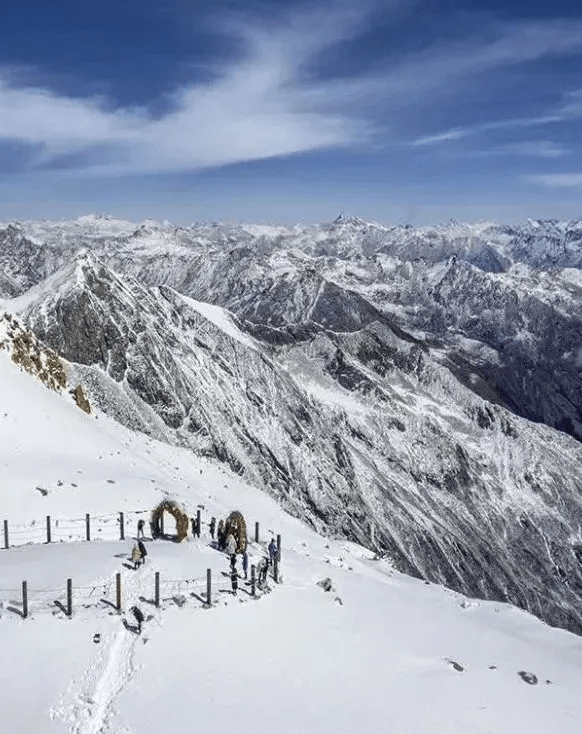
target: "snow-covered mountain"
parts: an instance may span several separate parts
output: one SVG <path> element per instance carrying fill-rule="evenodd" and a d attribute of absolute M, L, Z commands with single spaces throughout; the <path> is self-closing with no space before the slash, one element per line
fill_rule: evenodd
<path fill-rule="evenodd" d="M 396 572 L 389 561 L 354 543 L 325 538 L 285 512 L 267 494 L 216 462 L 121 426 L 95 407 L 89 415 L 77 408 L 66 387 L 46 383 L 41 373 L 13 359 L 13 341 L 27 338 L 13 318 L 2 320 L 0 360 L 0 459 L 2 466 L 2 516 L 9 521 L 11 548 L 0 550 L 1 734 L 158 734 L 169 729 L 198 729 L 217 734 L 229 725 L 246 734 L 261 728 L 281 733 L 347 734 L 360 728 L 397 733 L 457 734 L 495 732 L 502 734 L 578 734 L 581 720 L 582 641 L 573 634 L 552 628 L 509 604 L 479 601 Z M 243 512 L 250 527 L 260 520 L 261 542 L 248 544 L 251 565 L 262 557 L 271 533 L 282 533 L 281 584 L 270 579 L 254 596 L 241 577 L 237 596 L 232 596 L 227 557 L 211 541 L 207 525 L 210 516 L 223 517 L 235 507 Z M 202 508 L 203 534 L 180 544 L 146 537 L 147 561 L 136 571 L 128 563 L 138 518 L 169 496 L 191 515 Z M 21 581 L 27 580 L 29 617 L 22 619 Z M 145 613 L 142 633 L 137 635 L 132 608 L 135 604 Z M 44 363 L 44 349 L 31 336 L 29 353 Z M 72 617 L 66 617 L 66 579 L 72 580 Z M 120 540 L 115 517 L 125 510 L 126 540 Z M 207 568 L 212 572 L 212 605 L 205 603 Z M 53 519 L 52 543 L 45 543 L 45 514 Z M 85 513 L 91 513 L 92 541 L 84 541 Z M 121 580 L 121 612 L 114 608 L 117 573 Z M 160 578 L 160 606 L 154 606 L 154 574 Z M 68 381 L 76 368 L 60 359 Z M 238 333 L 226 320 L 225 329 Z M 221 312 L 210 311 L 217 322 Z"/>
<path fill-rule="evenodd" d="M 90 402 L 124 425 L 222 463 L 271 494 L 286 509 L 318 530 L 388 553 L 399 569 L 478 597 L 510 601 L 554 624 L 581 632 L 582 497 L 578 486 L 582 469 L 581 308 L 582 225 L 532 221 L 519 228 L 452 224 L 436 228 L 388 228 L 347 217 L 316 227 L 271 227 L 255 225 L 195 225 L 177 228 L 149 221 L 139 225 L 96 216 L 72 221 L 9 224 L 0 231 L 2 309 L 16 314 L 36 336 L 69 362 L 72 379 L 86 389 Z"/>

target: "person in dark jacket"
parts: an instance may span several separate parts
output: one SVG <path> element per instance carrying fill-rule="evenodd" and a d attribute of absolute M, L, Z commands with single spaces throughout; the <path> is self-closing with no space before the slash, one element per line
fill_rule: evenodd
<path fill-rule="evenodd" d="M 140 539 L 141 536 L 142 540 L 145 536 L 144 531 L 144 524 L 145 524 L 143 519 L 139 519 L 137 525 L 137 539 Z"/>
<path fill-rule="evenodd" d="M 224 530 L 224 521 L 221 519 L 218 524 L 217 535 L 218 546 L 219 550 L 224 550 L 225 542 L 226 540 Z"/>
<path fill-rule="evenodd" d="M 244 573 L 244 575 L 245 581 L 248 577 L 248 556 L 246 552 L 246 550 L 242 555 L 242 569 Z"/>
<path fill-rule="evenodd" d="M 216 518 L 212 517 L 210 522 L 209 525 L 209 529 L 211 537 L 213 541 L 215 536 L 216 522 Z"/>
<path fill-rule="evenodd" d="M 144 619 L 143 613 L 137 606 L 133 606 L 130 611 L 131 611 L 137 623 L 137 634 L 141 634 L 142 630 L 142 626 Z"/>
<path fill-rule="evenodd" d="M 276 542 L 274 538 L 272 538 L 270 542 L 268 547 L 269 557 L 269 561 L 271 565 L 272 565 L 277 555 L 278 550 Z"/>
<path fill-rule="evenodd" d="M 238 585 L 238 572 L 237 574 L 236 568 L 232 568 L 230 576 L 231 580 L 232 592 L 235 597 L 237 595 Z"/>

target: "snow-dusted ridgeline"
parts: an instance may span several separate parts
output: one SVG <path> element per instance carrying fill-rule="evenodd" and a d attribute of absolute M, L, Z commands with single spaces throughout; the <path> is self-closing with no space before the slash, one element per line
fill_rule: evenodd
<path fill-rule="evenodd" d="M 386 228 L 350 219 L 316 227 L 258 229 L 252 226 L 196 226 L 181 228 L 90 218 L 68 223 L 30 223 L 5 228 L 3 253 L 5 309 L 17 312 L 33 332 L 66 358 L 96 404 L 125 425 L 223 462 L 272 494 L 283 506 L 321 531 L 343 536 L 389 553 L 400 569 L 481 597 L 511 601 L 558 625 L 580 632 L 582 578 L 578 561 L 582 507 L 579 485 L 582 462 L 581 445 L 552 425 L 580 437 L 580 294 L 578 224 L 530 223 L 520 228 L 454 225 L 438 228 Z"/>

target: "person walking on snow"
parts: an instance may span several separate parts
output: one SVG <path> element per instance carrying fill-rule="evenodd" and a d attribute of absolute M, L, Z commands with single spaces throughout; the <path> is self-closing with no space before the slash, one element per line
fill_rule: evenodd
<path fill-rule="evenodd" d="M 226 539 L 226 550 L 228 554 L 232 557 L 236 554 L 236 540 L 231 532 Z"/>
<path fill-rule="evenodd" d="M 275 559 L 277 555 L 278 550 L 277 545 L 274 538 L 272 538 L 270 542 L 268 547 L 269 557 L 269 561 L 271 565 L 273 564 Z"/>
<path fill-rule="evenodd" d="M 131 555 L 131 559 L 134 564 L 134 570 L 138 570 L 137 569 L 142 559 L 142 555 L 139 547 L 136 543 L 133 547 Z"/>
<path fill-rule="evenodd" d="M 141 610 L 137 606 L 133 606 L 130 610 L 135 618 L 137 623 L 137 633 L 141 635 L 142 629 L 142 625 L 144 620 L 144 616 Z"/>
<path fill-rule="evenodd" d="M 222 551 L 224 548 L 225 541 L 224 532 L 224 521 L 221 519 L 218 524 L 217 535 L 218 549 Z"/>
<path fill-rule="evenodd" d="M 268 559 L 265 555 L 259 562 L 257 567 L 258 571 L 258 583 L 261 588 L 263 587 L 267 580 L 268 568 Z"/>
<path fill-rule="evenodd" d="M 232 592 L 235 597 L 237 595 L 238 583 L 238 574 L 234 566 L 231 570 L 231 575 L 230 573 L 231 580 Z"/>
<path fill-rule="evenodd" d="M 230 558 L 230 563 L 231 573 L 237 573 L 236 568 L 236 542 L 234 536 L 230 533 L 227 538 L 226 545 L 226 550 Z"/>
<path fill-rule="evenodd" d="M 137 545 L 141 554 L 141 559 L 143 564 L 145 564 L 145 558 L 147 555 L 147 551 L 145 546 L 142 540 L 138 540 Z"/>
<path fill-rule="evenodd" d="M 248 577 L 248 556 L 246 552 L 247 551 L 245 551 L 242 556 L 242 567 L 244 574 L 245 581 Z"/>
<path fill-rule="evenodd" d="M 142 540 L 145 536 L 144 531 L 144 524 L 145 524 L 143 519 L 139 519 L 141 520 L 138 520 L 137 529 L 137 539 L 140 539 L 141 536 Z"/>
<path fill-rule="evenodd" d="M 212 541 L 213 539 L 214 541 L 215 534 L 216 522 L 216 518 L 212 517 L 210 522 L 209 525 L 209 529 Z"/>

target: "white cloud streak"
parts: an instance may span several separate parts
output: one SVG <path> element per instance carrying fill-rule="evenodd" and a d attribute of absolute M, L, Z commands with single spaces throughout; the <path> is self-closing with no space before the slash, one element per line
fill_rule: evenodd
<path fill-rule="evenodd" d="M 292 17 L 277 28 L 255 27 L 240 22 L 222 27 L 226 31 L 235 32 L 246 41 L 246 57 L 222 71 L 220 78 L 212 83 L 184 88 L 175 95 L 173 111 L 155 120 L 143 108 L 107 109 L 107 99 L 72 99 L 36 88 L 14 89 L 0 79 L 0 138 L 41 147 L 33 159 L 32 166 L 51 164 L 61 156 L 78 155 L 84 158 L 84 171 L 105 174 L 190 170 L 362 142 L 370 135 L 366 123 L 351 116 L 307 105 L 298 83 L 299 67 L 315 54 L 321 52 L 328 46 L 356 33 L 367 16 L 366 12 L 336 9 L 317 24 L 307 13 Z"/>
<path fill-rule="evenodd" d="M 535 140 L 529 141 L 514 142 L 496 146 L 488 150 L 480 152 L 481 155 L 500 155 L 505 156 L 507 155 L 546 158 L 557 158 L 566 154 L 567 150 L 562 146 L 552 141 L 540 140 Z"/>
<path fill-rule="evenodd" d="M 562 188 L 574 188 L 582 186 L 582 172 L 580 173 L 565 173 L 543 174 L 530 175 L 523 177 L 528 181 L 537 184 L 549 187 Z"/>
<path fill-rule="evenodd" d="M 61 96 L 44 89 L 14 88 L 0 78 L 0 139 L 34 145 L 31 167 L 54 164 L 63 156 L 78 156 L 76 170 L 105 175 L 191 170 L 339 146 L 347 146 L 368 141 L 375 132 L 366 119 L 366 105 L 379 99 L 395 106 L 424 90 L 448 86 L 453 80 L 508 65 L 582 49 L 582 23 L 577 21 L 503 25 L 495 40 L 476 39 L 447 48 L 438 45 L 353 79 L 318 81 L 305 78 L 305 64 L 342 40 L 357 37 L 369 21 L 369 10 L 338 7 L 306 12 L 283 18 L 276 27 L 235 20 L 220 26 L 224 32 L 243 38 L 247 47 L 243 58 L 222 69 L 214 82 L 185 88 L 175 95 L 173 110 L 160 119 L 152 118 L 144 108 L 110 109 L 105 99 L 78 99 Z M 503 127 L 527 127 L 560 120 L 570 111 L 544 117 L 487 123 L 471 128 L 458 128 L 415 140 L 415 145 L 429 145 Z"/>
<path fill-rule="evenodd" d="M 565 115 L 561 114 L 550 114 L 543 116 L 537 116 L 529 118 L 515 118 L 478 124 L 470 127 L 460 128 L 456 128 L 433 135 L 420 138 L 412 142 L 412 146 L 427 145 L 431 145 L 442 142 L 469 137 L 485 132 L 500 130 L 505 130 L 518 129 L 545 125 L 559 122 L 563 122 L 567 119 Z"/>

